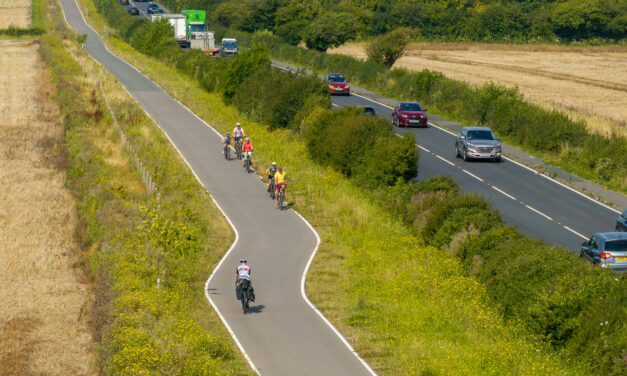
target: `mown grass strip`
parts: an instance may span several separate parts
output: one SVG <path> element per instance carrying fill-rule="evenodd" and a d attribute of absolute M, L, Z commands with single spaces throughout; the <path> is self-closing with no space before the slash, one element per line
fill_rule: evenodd
<path fill-rule="evenodd" d="M 57 90 L 55 96 L 64 117 L 69 158 L 68 178 L 76 200 L 83 227 L 80 236 L 87 251 L 84 262 L 94 279 L 96 300 L 92 309 L 93 334 L 100 343 L 100 365 L 103 373 L 113 375 L 145 375 L 166 374 L 189 375 L 244 375 L 252 373 L 235 348 L 229 335 L 205 300 L 203 292 L 204 281 L 233 240 L 233 234 L 224 218 L 162 133 L 112 76 L 108 74 L 70 39 L 63 38 L 55 32 L 41 37 L 42 55 L 52 71 Z M 83 73 L 81 65 L 87 66 L 100 80 L 124 131 L 145 165 L 150 169 L 161 194 L 159 203 L 148 193 L 128 153 L 124 150 L 115 127 L 106 111 L 96 83 Z M 50 28 L 66 36 L 67 30 L 59 26 L 61 16 L 55 2 L 51 1 Z M 78 57 L 80 64 L 69 54 L 70 49 Z"/>
<path fill-rule="evenodd" d="M 262 167 L 274 160 L 286 167 L 290 177 L 289 198 L 292 204 L 308 218 L 321 234 L 323 242 L 308 279 L 307 290 L 313 301 L 351 341 L 359 352 L 383 374 L 583 374 L 579 366 L 554 358 L 537 342 L 525 338 L 520 329 L 504 323 L 490 306 L 484 287 L 471 278 L 464 277 L 461 265 L 455 259 L 434 248 L 421 246 L 421 241 L 384 211 L 369 202 L 369 198 L 337 172 L 317 165 L 308 158 L 304 144 L 287 131 L 269 131 L 264 125 L 244 121 L 245 128 L 255 141 L 257 162 Z M 113 36 L 106 41 L 114 52 L 139 68 L 192 110 L 223 133 L 229 130 L 236 121 L 241 121 L 241 115 L 223 104 L 219 96 L 207 93 L 196 82 L 155 60 L 140 54 Z M 83 1 L 94 18 L 91 2 Z"/>

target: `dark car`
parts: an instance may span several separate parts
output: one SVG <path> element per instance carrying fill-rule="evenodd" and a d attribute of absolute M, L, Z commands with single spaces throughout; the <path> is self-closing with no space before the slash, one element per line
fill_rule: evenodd
<path fill-rule="evenodd" d="M 150 14 L 163 13 L 163 11 L 157 6 L 152 7 L 150 6 L 155 4 L 150 4 L 147 9 L 147 13 Z"/>
<path fill-rule="evenodd" d="M 329 91 L 332 94 L 339 94 L 350 95 L 350 89 L 349 82 L 342 73 L 331 73 L 326 75 L 325 80 L 327 82 Z"/>
<path fill-rule="evenodd" d="M 627 209 L 625 209 L 622 214 L 618 217 L 615 229 L 618 232 L 627 232 Z"/>
<path fill-rule="evenodd" d="M 155 14 L 164 14 L 164 10 L 160 8 L 156 8 L 154 9 L 153 9 L 152 13 Z"/>
<path fill-rule="evenodd" d="M 125 5 L 129 5 L 129 0 L 120 0 L 120 4 Z"/>
<path fill-rule="evenodd" d="M 374 108 L 370 106 L 365 106 L 363 107 L 364 115 L 372 116 L 373 117 L 377 117 L 377 116 L 376 112 Z"/>
<path fill-rule="evenodd" d="M 411 126 L 427 127 L 428 121 L 426 113 L 427 110 L 422 108 L 420 104 L 416 102 L 401 102 L 396 105 L 392 114 L 392 123 L 397 126 L 402 126 L 406 127 Z"/>
<path fill-rule="evenodd" d="M 147 9 L 154 8 L 158 8 L 160 7 L 156 4 L 152 3 L 152 4 L 147 5 Z"/>
<path fill-rule="evenodd" d="M 627 232 L 609 232 L 605 233 L 597 233 L 592 236 L 589 241 L 582 243 L 582 247 L 580 257 L 590 260 L 593 264 L 597 264 L 604 268 L 621 273 L 627 273 Z"/>
<path fill-rule="evenodd" d="M 139 15 L 139 9 L 136 7 L 129 7 L 128 10 L 127 10 L 130 15 Z"/>
<path fill-rule="evenodd" d="M 459 134 L 457 135 L 455 143 L 455 149 L 456 157 L 462 157 L 466 162 L 470 159 L 489 159 L 498 162 L 501 160 L 501 145 L 497 136 L 496 138 L 490 128 L 486 127 L 463 127 Z"/>

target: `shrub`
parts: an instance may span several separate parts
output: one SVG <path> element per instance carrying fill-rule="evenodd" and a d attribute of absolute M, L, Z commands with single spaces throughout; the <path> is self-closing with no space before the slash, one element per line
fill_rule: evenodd
<path fill-rule="evenodd" d="M 336 47 L 355 37 L 357 33 L 357 21 L 351 14 L 345 13 L 326 13 L 318 16 L 309 26 L 306 31 L 305 40 L 307 47 L 313 49 L 320 51 L 325 51 L 331 47 Z"/>
<path fill-rule="evenodd" d="M 368 57 L 380 63 L 385 65 L 388 69 L 392 67 L 397 59 L 403 56 L 405 48 L 410 39 L 410 30 L 406 28 L 399 28 L 374 39 L 366 46 L 366 53 Z"/>

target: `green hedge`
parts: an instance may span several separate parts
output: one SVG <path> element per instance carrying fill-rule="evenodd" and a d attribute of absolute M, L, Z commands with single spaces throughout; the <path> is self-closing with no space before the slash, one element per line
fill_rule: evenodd
<path fill-rule="evenodd" d="M 274 58 L 292 63 L 321 72 L 343 72 L 354 82 L 399 100 L 416 100 L 453 118 L 469 124 L 476 124 L 490 127 L 506 140 L 534 152 L 543 153 L 554 163 L 568 171 L 623 192 L 627 192 L 627 168 L 627 139 L 616 134 L 607 137 L 588 133 L 584 122 L 571 120 L 567 115 L 558 111 L 547 110 L 525 101 L 517 89 L 507 88 L 490 82 L 478 87 L 472 87 L 465 83 L 447 78 L 439 73 L 425 70 L 419 72 L 396 68 L 388 71 L 385 66 L 371 60 L 363 61 L 345 55 L 327 54 L 292 46 L 267 33 L 250 34 L 231 30 L 220 29 L 218 34 L 234 36 L 244 45 L 250 44 L 253 38 L 266 44 Z"/>
<path fill-rule="evenodd" d="M 627 278 L 592 266 L 589 262 L 574 256 L 570 250 L 552 247 L 541 241 L 529 239 L 513 228 L 504 225 L 498 213 L 490 208 L 484 200 L 474 195 L 460 194 L 457 184 L 449 177 L 440 176 L 424 180 L 417 184 L 399 184 L 393 188 L 375 191 L 374 196 L 397 217 L 403 219 L 426 244 L 446 249 L 461 260 L 468 273 L 484 283 L 490 296 L 500 309 L 503 316 L 510 321 L 521 324 L 531 333 L 549 344 L 567 357 L 587 364 L 596 374 L 611 375 L 627 375 L 627 326 L 623 323 L 627 312 Z"/>

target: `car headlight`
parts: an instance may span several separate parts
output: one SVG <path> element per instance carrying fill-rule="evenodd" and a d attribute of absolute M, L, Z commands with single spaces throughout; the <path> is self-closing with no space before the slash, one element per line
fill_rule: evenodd
<path fill-rule="evenodd" d="M 406 118 L 409 117 L 405 114 L 399 114 L 399 117 L 402 118 Z"/>
<path fill-rule="evenodd" d="M 329 88 L 332 89 L 334 88 L 333 85 L 329 85 Z"/>
<path fill-rule="evenodd" d="M 476 146 L 471 144 L 469 144 L 468 143 L 467 148 L 472 150 L 476 150 Z"/>

